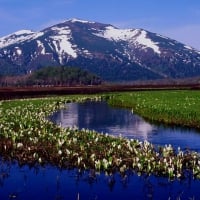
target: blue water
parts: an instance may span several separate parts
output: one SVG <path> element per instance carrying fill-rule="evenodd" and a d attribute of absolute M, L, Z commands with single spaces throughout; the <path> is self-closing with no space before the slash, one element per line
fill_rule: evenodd
<path fill-rule="evenodd" d="M 94 176 L 92 172 L 80 172 L 77 170 L 58 170 L 57 168 L 50 166 L 34 168 L 29 168 L 28 166 L 20 167 L 16 164 L 3 163 L 0 168 L 0 199 L 7 200 L 5 199 L 38 200 L 56 200 L 60 199 L 73 200 L 100 200 L 121 199 L 148 200 L 152 199 L 159 200 L 175 200 L 179 199 L 184 200 L 189 200 L 193 198 L 199 199 L 200 195 L 199 185 L 200 187 L 200 181 L 195 181 L 189 178 L 181 181 L 176 180 L 174 181 L 170 181 L 166 178 L 150 176 L 150 177 L 139 176 L 134 174 L 128 174 L 124 177 L 122 177 L 118 174 L 111 176 L 107 176 L 104 174 Z"/>
<path fill-rule="evenodd" d="M 96 174 L 92 171 L 85 171 L 81 172 L 76 169 L 72 170 L 61 170 L 53 166 L 47 166 L 43 167 L 39 166 L 32 168 L 25 166 L 20 167 L 17 163 L 11 162 L 7 162 L 0 160 L 0 199 L 41 200 L 61 199 L 72 200 L 106 200 L 117 199 L 152 200 L 183 200 L 200 199 L 200 181 L 192 179 L 189 174 L 187 179 L 170 181 L 166 178 L 152 176 L 148 177 L 142 176 L 129 172 L 122 178 L 118 173 L 111 176 L 103 174 Z M 88 102 L 84 103 L 71 103 L 66 105 L 67 109 L 64 109 L 55 113 L 50 118 L 56 123 L 66 126 L 77 126 L 80 128 L 87 128 L 118 136 L 120 134 L 125 137 L 130 138 L 136 138 L 142 140 L 147 140 L 157 145 L 171 144 L 177 147 L 194 149 L 200 152 L 200 134 L 196 131 L 192 129 L 187 129 L 179 127 L 169 127 L 152 125 L 145 121 L 140 117 L 132 113 L 128 110 L 124 109 L 111 108 L 104 102 Z"/>
<path fill-rule="evenodd" d="M 105 102 L 85 102 L 83 103 L 70 103 L 66 105 L 66 109 L 61 110 L 55 113 L 51 118 L 55 123 L 59 124 L 63 127 L 71 127 L 76 126 L 80 128 L 80 129 L 85 128 L 99 132 L 107 133 L 113 135 L 118 136 L 120 135 L 127 138 L 131 138 L 138 139 L 142 141 L 147 140 L 152 143 L 156 145 L 160 145 L 171 144 L 176 148 L 181 147 L 181 149 L 189 149 L 191 150 L 200 151 L 200 133 L 196 130 L 182 127 L 172 126 L 157 125 L 149 123 L 139 116 L 133 113 L 129 109 L 115 108 L 111 107 Z"/>

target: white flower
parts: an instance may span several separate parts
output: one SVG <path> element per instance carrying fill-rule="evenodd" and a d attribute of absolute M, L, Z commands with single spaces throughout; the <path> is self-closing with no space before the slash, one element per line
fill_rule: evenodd
<path fill-rule="evenodd" d="M 17 143 L 17 148 L 23 147 L 23 144 L 21 143 Z"/>
<path fill-rule="evenodd" d="M 61 149 L 60 151 L 59 149 L 58 154 L 61 155 L 62 153 Z"/>
<path fill-rule="evenodd" d="M 43 162 L 42 161 L 41 156 L 38 160 L 39 163 Z"/>
<path fill-rule="evenodd" d="M 80 165 L 81 160 L 82 162 L 82 157 L 78 157 L 78 165 Z"/>

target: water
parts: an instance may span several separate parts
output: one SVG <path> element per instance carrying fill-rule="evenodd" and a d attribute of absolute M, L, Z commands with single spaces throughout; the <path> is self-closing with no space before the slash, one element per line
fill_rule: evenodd
<path fill-rule="evenodd" d="M 139 116 L 133 113 L 129 109 L 115 108 L 111 107 L 105 102 L 86 102 L 82 103 L 70 103 L 66 105 L 66 109 L 61 110 L 55 113 L 51 118 L 55 123 L 59 124 L 63 127 L 71 127 L 76 126 L 80 128 L 87 128 L 91 130 L 95 130 L 99 132 L 107 133 L 112 135 L 119 136 L 120 135 L 127 138 L 132 138 L 142 140 L 140 141 L 147 140 L 155 145 L 159 145 L 172 144 L 176 148 L 181 147 L 181 149 L 186 149 L 186 148 L 197 151 L 200 151 L 200 132 L 194 129 L 192 129 L 174 126 L 155 125 L 148 122 Z"/>
<path fill-rule="evenodd" d="M 26 166 L 19 167 L 17 163 L 11 162 L 7 162 L 0 160 L 0 199 L 41 200 L 59 200 L 63 199 L 70 200 L 116 200 L 121 199 L 148 200 L 181 200 L 200 199 L 199 180 L 194 180 L 190 177 L 180 181 L 180 180 L 169 181 L 167 178 L 151 176 L 149 177 L 139 176 L 130 172 L 122 178 L 119 173 L 112 176 L 108 176 L 103 173 L 95 175 L 93 171 L 85 171 L 81 172 L 76 169 L 72 170 L 61 170 L 53 166 L 35 166 L 33 169 Z M 130 138 L 136 138 L 142 140 L 147 140 L 157 145 L 171 144 L 178 147 L 194 149 L 200 152 L 200 135 L 196 130 L 173 127 L 156 126 L 145 121 L 140 117 L 132 113 L 128 110 L 124 109 L 111 108 L 104 102 L 88 102 L 84 103 L 71 103 L 66 105 L 67 109 L 60 110 L 49 118 L 62 126 L 77 126 L 80 128 L 88 128 L 118 136 L 120 134 L 125 137 Z"/>
<path fill-rule="evenodd" d="M 20 167 L 15 163 L 1 163 L 0 168 L 0 199 L 5 200 L 9 199 L 32 200 L 87 200 L 112 200 L 110 199 L 119 200 L 123 199 L 146 200 L 184 200 L 199 199 L 200 195 L 199 184 L 200 186 L 200 181 L 194 181 L 189 178 L 181 181 L 176 180 L 174 181 L 170 181 L 166 178 L 150 176 L 151 177 L 138 176 L 134 174 L 129 174 L 122 178 L 118 173 L 113 176 L 107 176 L 104 174 L 94 176 L 91 172 L 80 172 L 77 170 L 59 170 L 55 167 L 50 166 L 30 168 L 27 166 Z"/>

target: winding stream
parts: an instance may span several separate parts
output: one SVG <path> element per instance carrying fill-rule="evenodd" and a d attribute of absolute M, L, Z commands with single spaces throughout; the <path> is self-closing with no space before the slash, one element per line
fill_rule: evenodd
<path fill-rule="evenodd" d="M 139 116 L 133 113 L 129 109 L 115 108 L 111 107 L 105 102 L 85 102 L 83 103 L 72 103 L 66 104 L 66 109 L 63 109 L 55 113 L 51 116 L 51 120 L 63 127 L 71 127 L 76 126 L 81 129 L 85 128 L 99 132 L 106 133 L 117 136 L 121 135 L 122 136 L 131 139 L 147 140 L 152 143 L 156 145 L 161 145 L 170 144 L 176 148 L 181 147 L 181 149 L 189 148 L 191 150 L 200 151 L 200 132 L 194 129 L 172 126 L 157 125 L 149 123 Z"/>

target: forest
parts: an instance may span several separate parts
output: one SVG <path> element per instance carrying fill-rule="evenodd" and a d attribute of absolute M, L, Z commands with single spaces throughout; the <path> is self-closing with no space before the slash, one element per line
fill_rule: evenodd
<path fill-rule="evenodd" d="M 35 71 L 28 73 L 30 74 L 19 76 L 4 76 L 0 77 L 0 86 L 65 86 L 84 85 L 98 85 L 102 83 L 102 82 L 101 78 L 94 74 L 85 70 L 81 69 L 77 67 L 57 66 L 48 66 L 50 67 L 45 67 Z"/>

